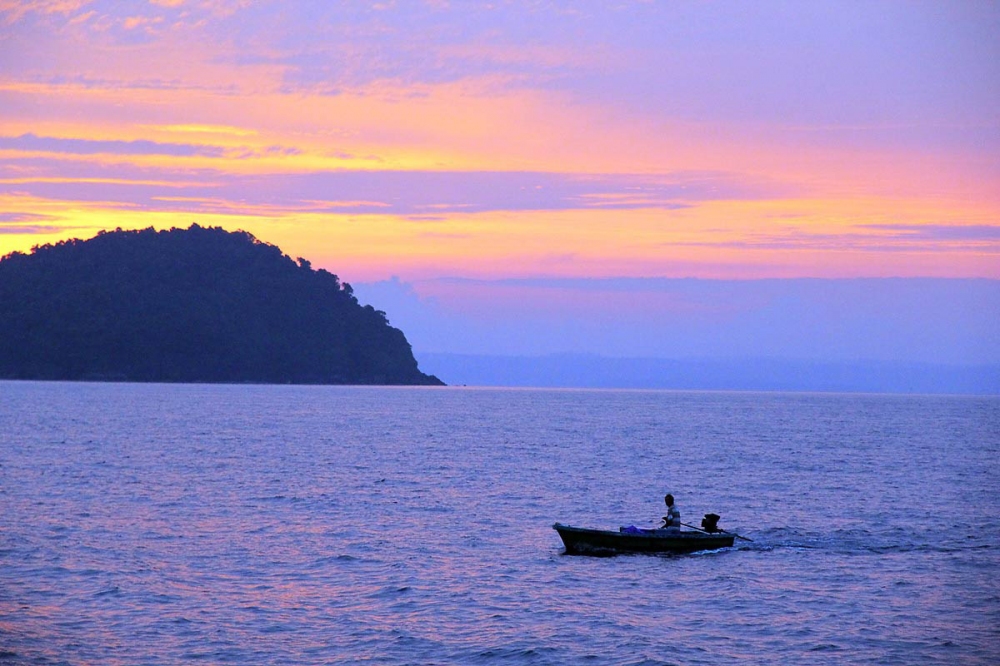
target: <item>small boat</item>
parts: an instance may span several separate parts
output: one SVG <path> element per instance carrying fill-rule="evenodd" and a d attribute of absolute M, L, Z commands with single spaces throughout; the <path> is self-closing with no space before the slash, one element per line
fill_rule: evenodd
<path fill-rule="evenodd" d="M 680 554 L 731 547 L 737 535 L 720 531 L 711 533 L 694 531 L 680 531 L 676 529 L 643 529 L 632 526 L 622 527 L 617 531 L 581 528 L 556 523 L 552 526 L 559 534 L 565 546 L 565 554 L 586 554 L 603 555 L 623 553 L 673 553 Z"/>

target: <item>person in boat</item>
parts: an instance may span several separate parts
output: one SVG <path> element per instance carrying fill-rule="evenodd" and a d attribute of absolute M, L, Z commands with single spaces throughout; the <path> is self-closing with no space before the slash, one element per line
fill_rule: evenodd
<path fill-rule="evenodd" d="M 664 523 L 661 529 L 679 530 L 681 526 L 681 516 L 680 511 L 674 501 L 673 495 L 668 493 L 665 497 L 665 502 L 667 510 L 667 514 L 663 518 Z"/>

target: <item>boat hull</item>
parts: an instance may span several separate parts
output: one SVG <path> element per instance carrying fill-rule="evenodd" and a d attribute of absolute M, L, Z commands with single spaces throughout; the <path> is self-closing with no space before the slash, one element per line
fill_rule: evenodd
<path fill-rule="evenodd" d="M 681 554 L 730 547 L 734 544 L 735 535 L 724 533 L 709 534 L 696 532 L 684 532 L 661 530 L 650 530 L 637 533 L 631 532 L 590 529 L 573 527 L 556 523 L 553 527 L 559 534 L 565 546 L 566 554 L 582 554 L 603 555 L 623 553 L 672 553 Z"/>

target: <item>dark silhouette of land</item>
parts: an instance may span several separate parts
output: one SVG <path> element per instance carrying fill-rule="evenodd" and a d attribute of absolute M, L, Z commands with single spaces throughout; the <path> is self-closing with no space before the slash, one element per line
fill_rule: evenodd
<path fill-rule="evenodd" d="M 439 378 L 421 373 L 403 332 L 389 325 L 385 313 L 358 302 L 350 285 L 324 269 L 314 270 L 306 259 L 293 260 L 276 247 L 258 240 L 250 234 L 194 225 L 187 229 L 102 232 L 90 240 L 71 240 L 35 248 L 28 254 L 15 252 L 0 259 L 0 377 L 9 379 L 354 384 L 441 385 Z"/>

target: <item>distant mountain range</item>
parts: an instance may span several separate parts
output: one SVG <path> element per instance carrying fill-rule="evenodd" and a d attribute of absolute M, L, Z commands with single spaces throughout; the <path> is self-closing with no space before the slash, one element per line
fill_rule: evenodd
<path fill-rule="evenodd" d="M 504 356 L 437 353 L 420 353 L 422 366 L 447 378 L 452 384 L 476 386 L 625 388 L 646 389 L 841 392 L 967 394 L 1000 395 L 1000 365 L 954 365 L 891 361 L 828 361 L 763 358 L 753 359 L 695 359 L 615 358 L 586 354 L 558 354 L 535 356 Z"/>
<path fill-rule="evenodd" d="M 350 285 L 325 270 L 313 270 L 306 259 L 292 260 L 279 249 L 248 234 L 194 225 L 187 229 L 102 232 L 92 239 L 67 241 L 35 248 L 30 254 L 14 253 L 0 259 L 0 378 L 12 379 L 357 384 L 440 385 L 442 381 L 420 371 L 403 332 L 389 325 L 384 312 L 359 303 Z"/>

